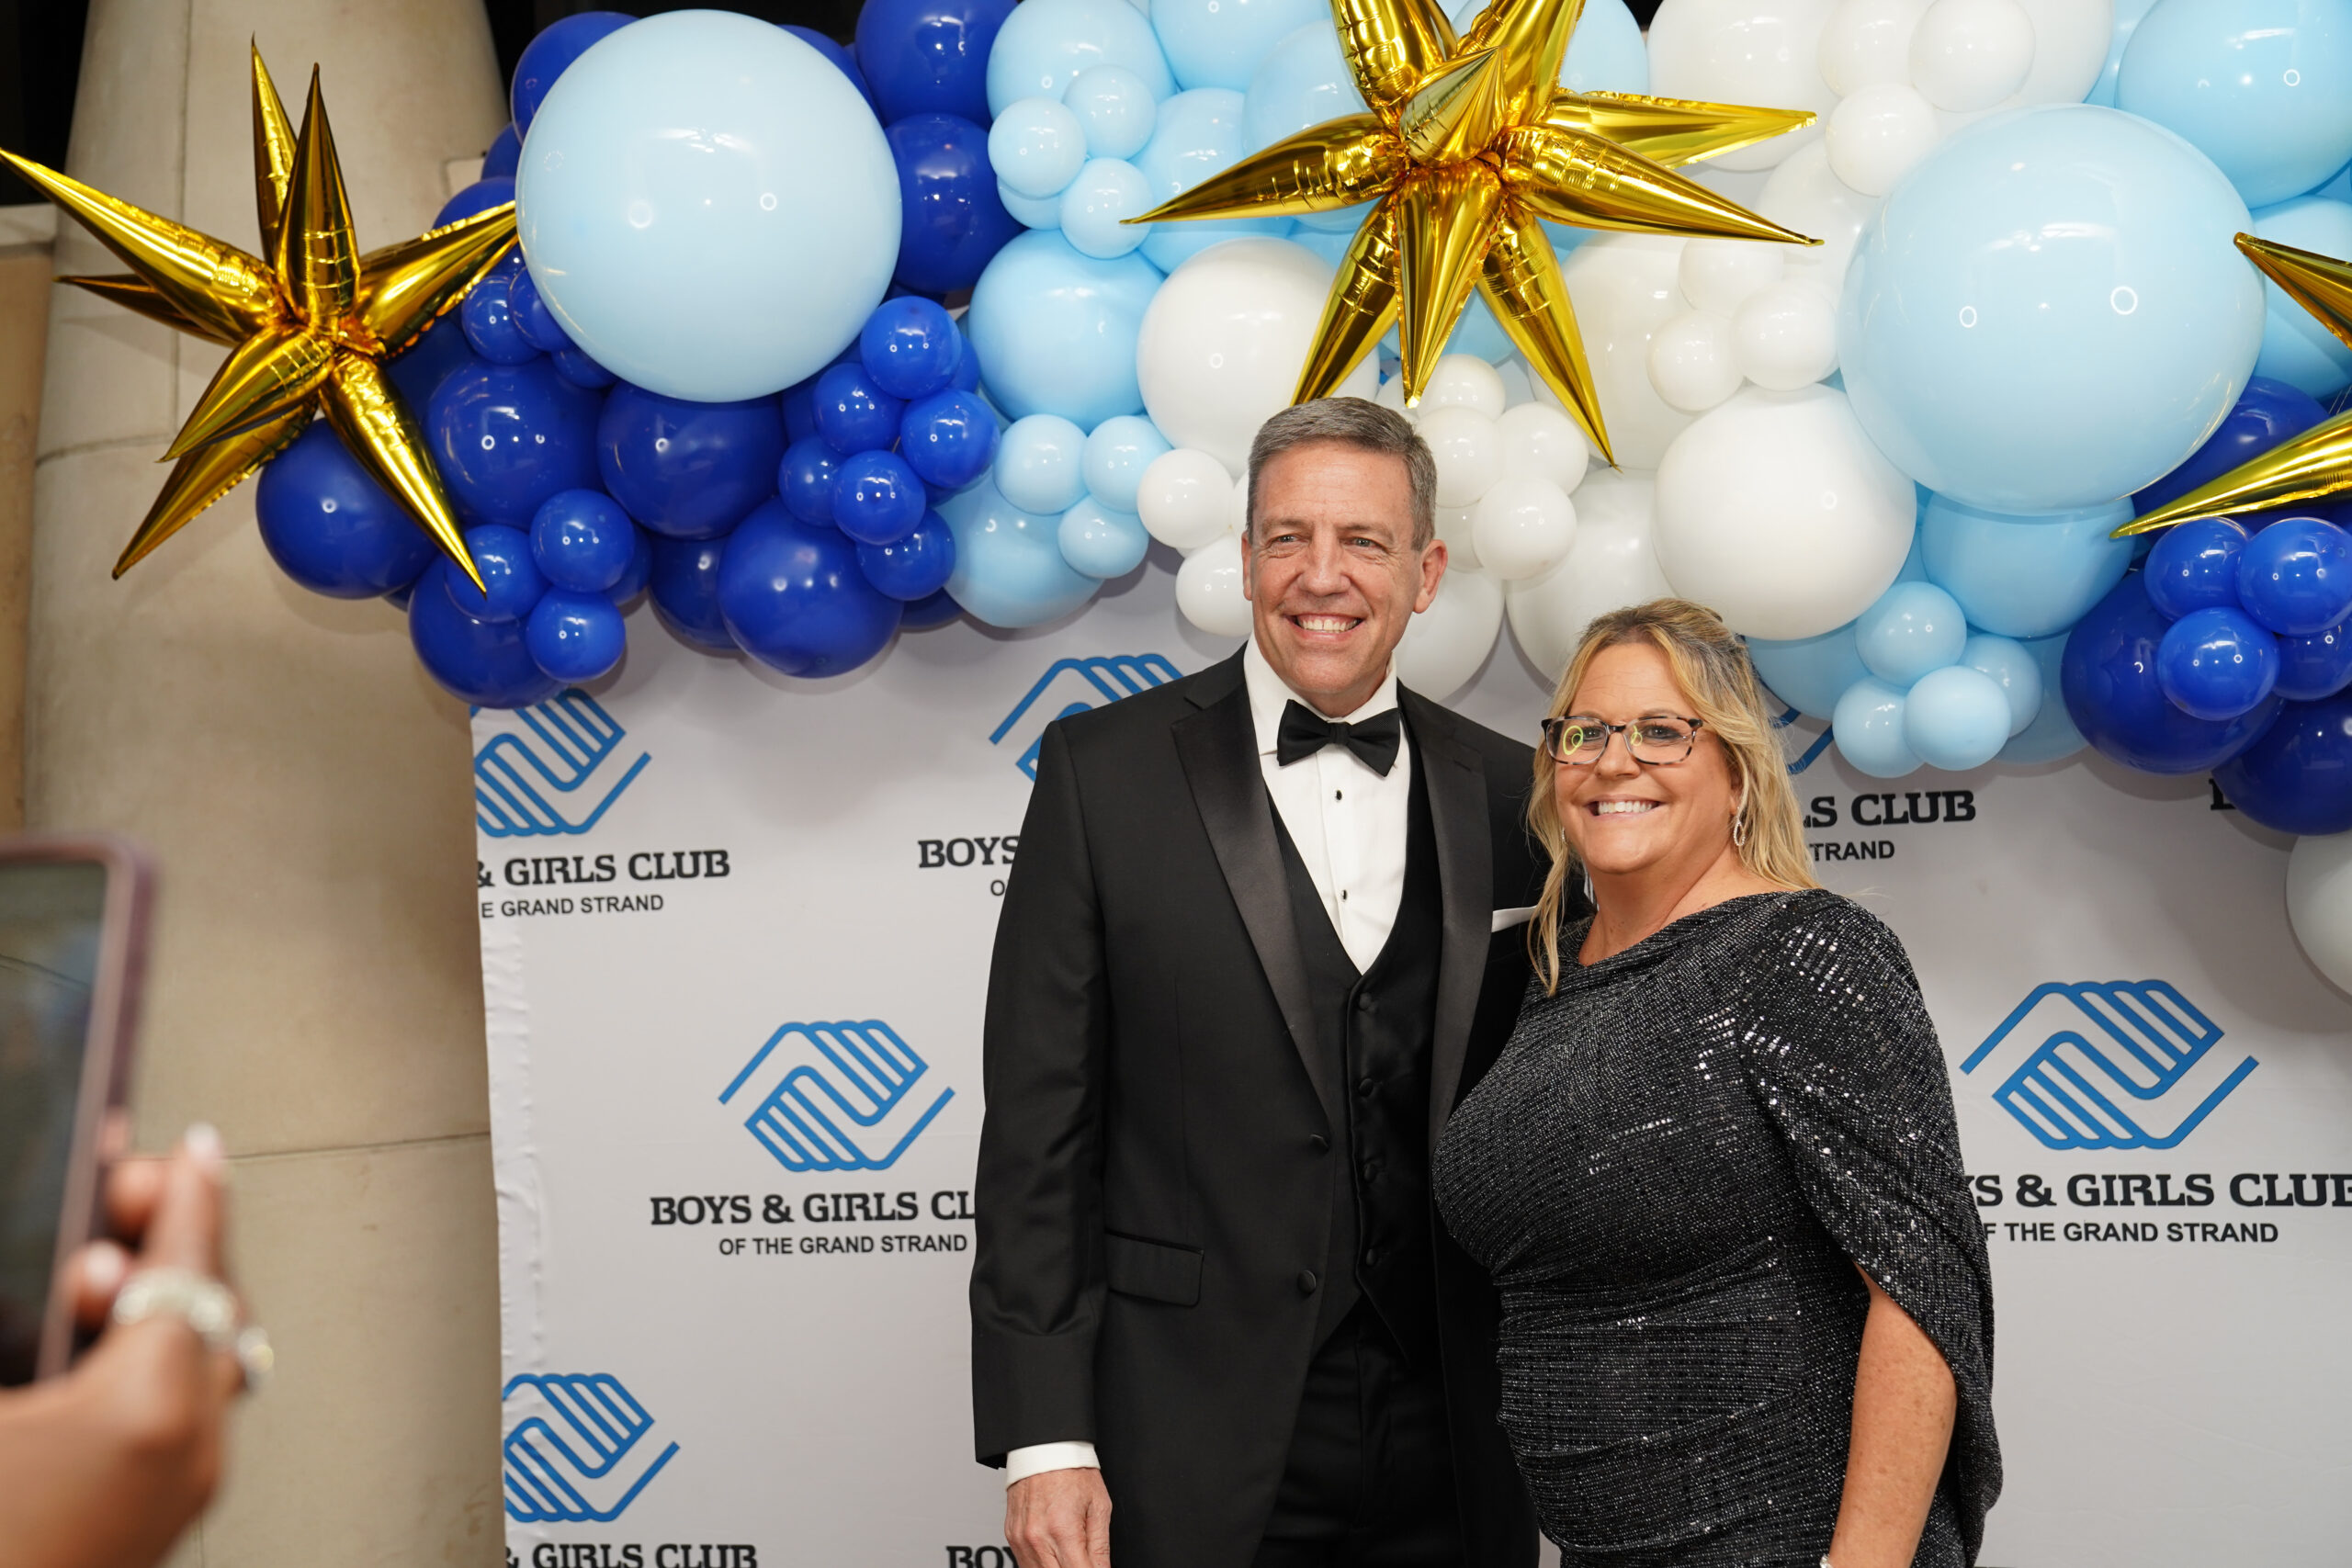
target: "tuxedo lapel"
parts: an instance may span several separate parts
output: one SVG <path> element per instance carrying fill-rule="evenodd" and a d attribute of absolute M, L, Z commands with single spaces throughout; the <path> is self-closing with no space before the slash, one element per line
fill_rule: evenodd
<path fill-rule="evenodd" d="M 1437 851 L 1443 914 L 1443 932 L 1434 1019 L 1430 1135 L 1433 1149 L 1453 1108 L 1465 1060 L 1469 1036 L 1484 976 L 1491 926 L 1492 850 L 1484 766 L 1476 753 L 1458 740 L 1448 711 L 1400 686 L 1398 699 L 1419 746 Z"/>
<path fill-rule="evenodd" d="M 1342 1108 L 1316 1047 L 1310 987 L 1293 918 L 1284 864 L 1259 758 L 1247 688 L 1238 656 L 1205 674 L 1230 674 L 1226 682 L 1203 681 L 1193 697 L 1201 708 L 1176 722 L 1172 734 L 1185 776 L 1226 882 L 1284 1019 L 1292 1040 L 1327 1115 L 1336 1122 Z"/>

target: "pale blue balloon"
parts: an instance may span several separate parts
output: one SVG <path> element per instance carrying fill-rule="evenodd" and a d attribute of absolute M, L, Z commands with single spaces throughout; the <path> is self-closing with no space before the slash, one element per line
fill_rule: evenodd
<path fill-rule="evenodd" d="M 1860 658 L 1871 674 L 1897 688 L 1906 688 L 1932 671 L 1953 664 L 1961 658 L 1967 637 L 1967 620 L 1960 605 L 1951 594 L 1932 582 L 1897 581 L 1853 624 Z"/>
<path fill-rule="evenodd" d="M 1033 198 L 1020 194 L 1000 180 L 997 187 L 1001 202 L 1011 216 L 1029 229 L 1057 230 L 1060 224 L 1061 201 L 1058 194 L 1041 198 Z"/>
<path fill-rule="evenodd" d="M 1480 293 L 1472 293 L 1447 342 L 1444 352 L 1471 355 L 1494 364 L 1515 353 L 1515 347 Z M 1381 351 L 1390 355 L 1401 357 L 1401 332 L 1394 326 L 1381 342 Z"/>
<path fill-rule="evenodd" d="M 2067 636 L 2063 634 L 2027 641 L 2022 646 L 2033 656 L 2041 674 L 2043 698 L 2034 720 L 2002 749 L 1997 761 L 2022 765 L 2043 763 L 2068 757 L 2084 749 L 2087 742 L 2075 727 L 2061 694 L 2061 672 Z"/>
<path fill-rule="evenodd" d="M 1148 84 L 1136 73 L 1120 66 L 1103 64 L 1079 73 L 1066 92 L 1062 100 L 1077 115 L 1085 135 L 1090 156 L 1128 160 L 1148 143 L 1155 120 L 1158 103 Z"/>
<path fill-rule="evenodd" d="M 1080 464 L 1086 434 L 1069 421 L 1055 414 L 1034 414 L 1014 422 L 1001 434 L 992 477 L 999 491 L 1011 504 L 1027 513 L 1058 514 L 1074 505 L 1087 492 Z"/>
<path fill-rule="evenodd" d="M 956 566 L 945 586 L 953 600 L 983 624 L 1010 629 L 1042 625 L 1078 610 L 1093 596 L 1100 583 L 1074 570 L 1064 558 L 1059 542 L 1059 517 L 1029 513 L 1011 505 L 992 484 L 983 482 L 939 504 L 938 511 L 948 525 L 956 545 Z"/>
<path fill-rule="evenodd" d="M 1072 246 L 1086 255 L 1102 260 L 1125 255 L 1141 246 L 1159 225 L 1126 223 L 1125 220 L 1141 215 L 1152 206 L 1147 181 L 1134 164 L 1121 160 L 1101 158 L 1090 160 L 1060 197 L 1060 229 Z"/>
<path fill-rule="evenodd" d="M 1905 697 L 1904 739 L 1908 748 L 1927 765 L 1949 772 L 1965 772 L 1989 763 L 2007 742 L 2012 714 L 2008 699 L 1993 678 L 1962 664 L 1931 671 L 1909 689 Z"/>
<path fill-rule="evenodd" d="M 1317 231 L 1302 223 L 1288 238 L 1317 254 L 1336 269 L 1344 259 L 1352 240 L 1352 234 Z M 1391 343 L 1386 351 L 1393 355 L 1396 350 Z"/>
<path fill-rule="evenodd" d="M 1772 694 L 1807 716 L 1829 720 L 1845 692 L 1871 673 L 1861 660 L 1852 624 L 1810 638 L 1780 641 L 1750 637 L 1746 646 L 1756 672 Z"/>
<path fill-rule="evenodd" d="M 1165 99 L 1177 89 L 1149 21 L 1126 0 L 1023 0 L 1004 21 L 989 51 L 987 72 L 987 96 L 992 117 L 1014 101 L 1026 96 L 1061 97 L 1080 73 L 1102 65 L 1118 65 L 1137 74 L 1156 99 Z"/>
<path fill-rule="evenodd" d="M 2164 0 L 2135 27 L 2120 68 L 2116 106 L 2178 132 L 2221 167 L 2250 207 L 2265 207 L 2313 189 L 2352 158 L 2352 8 L 2340 0 Z"/>
<path fill-rule="evenodd" d="M 1058 99 L 1030 97 L 1014 101 L 995 118 L 988 135 L 989 158 L 1001 185 L 1032 199 L 1057 196 L 1077 176 L 1087 157 L 1086 134 L 1076 113 Z"/>
<path fill-rule="evenodd" d="M 1182 93 L 1160 103 L 1151 141 L 1134 162 L 1147 179 L 1153 205 L 1166 201 L 1255 151 L 1244 128 L 1244 97 L 1239 92 L 1222 88 L 1201 88 Z M 1167 273 L 1209 245 L 1241 235 L 1287 235 L 1293 225 L 1286 218 L 1205 221 L 1164 221 L 1155 225 L 1140 254 L 1154 265 Z"/>
<path fill-rule="evenodd" d="M 558 79 L 533 118 L 517 169 L 517 227 L 533 279 L 549 310 L 578 348 L 622 379 L 668 396 L 704 402 L 766 396 L 814 375 L 852 342 L 888 287 L 897 258 L 901 220 L 898 178 L 889 146 L 863 95 L 824 55 L 781 28 L 733 13 L 694 11 L 661 15 L 620 28 L 587 50 Z"/>
<path fill-rule="evenodd" d="M 2046 696 L 2041 668 L 2032 651 L 2021 640 L 1984 633 L 1970 636 L 1961 660 L 1961 666 L 1986 675 L 2001 689 L 2009 707 L 2008 736 L 2015 737 L 2031 724 Z"/>
<path fill-rule="evenodd" d="M 1600 91 L 1641 94 L 1649 92 L 1648 59 L 1640 24 L 1623 0 L 1587 0 L 1564 57 L 1557 83 L 1563 87 L 1581 94 Z M 1466 34 L 1486 6 L 1484 0 L 1465 0 L 1448 13 L 1457 34 Z"/>
<path fill-rule="evenodd" d="M 1905 739 L 1905 692 L 1872 677 L 1865 677 L 1848 689 L 1833 710 L 1832 727 L 1838 750 L 1851 766 L 1869 776 L 1883 778 L 1899 777 L 1917 770 L 1921 761 Z"/>
<path fill-rule="evenodd" d="M 1145 468 L 1172 447 L 1148 416 L 1124 415 L 1102 421 L 1087 437 L 1081 455 L 1082 475 L 1086 489 L 1107 508 L 1121 513 L 1137 512 L 1137 491 Z"/>
<path fill-rule="evenodd" d="M 1151 539 L 1136 513 L 1108 509 L 1097 497 L 1089 495 L 1064 513 L 1057 529 L 1058 545 L 1066 560 L 1076 571 L 1098 581 L 1123 576 L 1142 563 Z"/>
<path fill-rule="evenodd" d="M 1957 599 L 1970 624 L 2005 637 L 2031 638 L 2051 637 L 2069 627 L 2119 582 L 2133 558 L 2133 540 L 2109 538 L 2111 530 L 2130 521 L 2134 512 L 2129 500 L 2074 511 L 2024 515 L 1990 513 L 1942 496 L 1932 496 L 1921 516 L 1918 538 L 1929 580 Z"/>
<path fill-rule="evenodd" d="M 2114 30 L 2109 51 L 2100 73 L 2086 98 L 2086 103 L 2115 107 L 2117 83 L 2123 56 L 2134 29 L 2157 0 L 2114 0 Z"/>
<path fill-rule="evenodd" d="M 2251 220 L 2236 193 L 2211 163 L 2161 127 L 2109 108 L 2063 104 L 2009 111 L 1962 130 L 1913 167 L 1865 227 L 1844 287 L 1838 338 L 1842 373 L 1852 410 L 1881 450 L 1914 480 L 1984 509 L 2025 513 L 2103 503 L 2138 490 L 2178 465 L 2209 436 L 2241 393 L 2261 344 L 2262 282 L 2231 242 Z"/>
<path fill-rule="evenodd" d="M 2352 353 L 2312 314 L 2266 277 L 2264 287 L 2267 308 L 2261 351 L 2254 374 L 2283 381 L 2325 402 L 2352 380 Z M 2352 206 L 2340 199 L 2314 196 L 2295 198 L 2253 214 L 2254 231 L 2258 237 L 2337 258 L 2352 258 Z"/>
<path fill-rule="evenodd" d="M 1366 112 L 1367 107 L 1342 54 L 1335 27 L 1327 12 L 1275 41 L 1246 85 L 1245 130 L 1253 150 L 1264 147 L 1310 127 L 1349 115 Z"/>
<path fill-rule="evenodd" d="M 1057 232 L 1039 231 L 1015 236 L 989 263 L 977 285 L 963 327 L 979 358 L 987 388 L 997 406 L 1012 418 L 1052 412 L 1087 429 L 1114 415 L 1141 412 L 1142 400 L 1136 367 L 1136 349 L 1144 312 L 1162 276 L 1140 254 L 1104 261 L 1081 255 Z"/>
<path fill-rule="evenodd" d="M 1330 13 L 1325 0 L 1153 0 L 1150 19 L 1177 82 L 1181 88 L 1220 87 L 1238 91 L 1249 87 L 1253 73 L 1277 42 L 1304 25 L 1320 18 L 1328 24 Z"/>

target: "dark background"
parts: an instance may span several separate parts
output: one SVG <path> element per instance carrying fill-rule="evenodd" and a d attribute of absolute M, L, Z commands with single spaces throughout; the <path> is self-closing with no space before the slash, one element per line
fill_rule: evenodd
<path fill-rule="evenodd" d="M 64 164 L 87 12 L 87 0 L 0 0 L 0 146 L 55 168 Z M 743 0 L 713 7 L 713 0 L 484 0 L 503 74 L 510 79 L 516 59 L 533 36 L 551 21 L 584 10 L 617 10 L 638 16 L 690 8 L 726 8 L 775 22 L 806 26 L 846 42 L 851 39 L 861 0 Z M 0 205 L 28 203 L 40 198 L 11 175 L 0 172 Z M 1660 0 L 1628 0 L 1635 16 L 1645 27 Z"/>

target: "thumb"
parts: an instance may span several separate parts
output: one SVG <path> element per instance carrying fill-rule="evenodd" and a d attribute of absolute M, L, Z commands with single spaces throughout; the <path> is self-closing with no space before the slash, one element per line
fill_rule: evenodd
<path fill-rule="evenodd" d="M 220 1274 L 221 1181 L 225 1162 L 219 1135 L 209 1125 L 198 1124 L 191 1128 L 163 1170 L 161 1187 L 139 1259 L 142 1265 L 183 1268 L 217 1279 Z"/>

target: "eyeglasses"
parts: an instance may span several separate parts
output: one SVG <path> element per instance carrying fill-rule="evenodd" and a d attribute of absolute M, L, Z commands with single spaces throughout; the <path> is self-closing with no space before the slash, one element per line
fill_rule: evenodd
<path fill-rule="evenodd" d="M 1654 715 L 1614 726 L 1591 716 L 1569 716 L 1544 719 L 1542 726 L 1543 750 L 1554 761 L 1577 767 L 1596 764 L 1605 753 L 1611 735 L 1624 734 L 1628 751 L 1635 762 L 1647 766 L 1668 766 L 1681 762 L 1690 756 L 1704 720 Z"/>

